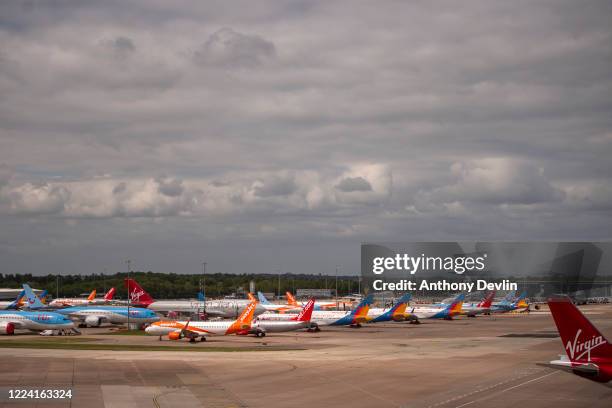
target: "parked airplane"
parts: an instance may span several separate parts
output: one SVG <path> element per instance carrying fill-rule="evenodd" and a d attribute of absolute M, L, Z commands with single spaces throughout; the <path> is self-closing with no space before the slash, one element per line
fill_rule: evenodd
<path fill-rule="evenodd" d="M 282 321 L 261 320 L 255 319 L 252 324 L 252 330 L 260 330 L 264 333 L 275 332 L 282 332 L 293 331 L 301 329 L 311 329 L 311 319 L 314 308 L 315 301 L 314 297 L 307 302 L 298 315 L 294 315 L 290 320 Z"/>
<path fill-rule="evenodd" d="M 352 311 L 335 311 L 313 310 L 311 318 L 311 327 L 318 331 L 320 326 L 337 325 L 347 325 L 353 327 L 360 327 L 360 323 L 364 323 L 368 320 L 367 315 L 373 298 L 370 294 L 368 297 L 364 298 L 360 304 Z M 258 321 L 288 321 L 294 318 L 296 314 L 282 314 L 270 312 L 266 312 L 257 317 Z"/>
<path fill-rule="evenodd" d="M 463 303 L 462 305 L 461 314 L 470 317 L 474 317 L 480 314 L 490 314 L 491 312 L 492 303 L 496 293 L 496 291 L 491 291 L 483 300 L 477 303 Z"/>
<path fill-rule="evenodd" d="M 567 356 L 560 356 L 560 360 L 554 360 L 549 363 L 550 367 L 572 372 L 577 375 L 597 382 L 606 383 L 612 380 L 612 345 L 601 333 L 582 313 L 567 296 L 548 299 L 548 304 L 556 325 Z"/>
<path fill-rule="evenodd" d="M 304 307 L 296 306 L 295 304 L 291 305 L 287 304 L 275 304 L 268 301 L 268 300 L 262 292 L 257 292 L 257 300 L 253 295 L 249 293 L 249 299 L 255 300 L 260 302 L 258 303 L 267 311 L 274 311 L 278 313 L 285 313 L 298 312 Z"/>
<path fill-rule="evenodd" d="M 252 331 L 252 322 L 257 303 L 252 301 L 242 312 L 237 320 L 215 321 L 200 321 L 196 322 L 186 321 L 161 321 L 153 323 L 145 329 L 147 335 L 159 336 L 160 341 L 166 334 L 170 340 L 179 340 L 183 338 L 188 338 L 191 344 L 199 337 L 201 341 L 205 341 L 207 335 L 231 335 L 229 334 L 243 335 L 254 334 L 259 337 L 265 336 L 265 331 L 261 330 Z"/>
<path fill-rule="evenodd" d="M 127 323 L 129 314 L 129 322 L 137 324 L 149 323 L 161 320 L 152 310 L 136 307 L 112 306 L 85 306 L 83 307 L 75 306 L 67 308 L 59 309 L 56 312 L 64 315 L 77 322 L 81 325 L 92 327 L 98 327 L 103 323 L 120 324 Z"/>
<path fill-rule="evenodd" d="M 52 300 L 49 304 L 49 306 L 54 307 L 64 307 L 86 305 L 95 305 L 109 303 L 113 298 L 116 291 L 114 287 L 106 293 L 102 299 L 96 299 L 96 290 L 94 289 L 87 298 L 59 298 Z"/>
<path fill-rule="evenodd" d="M 504 313 L 514 311 L 522 311 L 527 310 L 529 306 L 526 300 L 527 292 L 523 291 L 519 297 L 513 300 L 513 296 L 508 296 L 500 302 L 494 303 L 491 306 L 490 311 L 493 313 Z"/>
<path fill-rule="evenodd" d="M 423 306 L 416 306 L 409 312 L 418 319 L 442 319 L 451 320 L 455 316 L 461 313 L 463 301 L 465 297 L 463 293 L 456 297 L 454 301 L 444 307 L 440 307 L 435 305 Z"/>
<path fill-rule="evenodd" d="M 233 299 L 211 300 L 199 301 L 201 300 L 165 300 L 155 301 L 134 279 L 126 279 L 125 282 L 132 304 L 138 306 L 145 307 L 158 313 L 182 312 L 194 314 L 205 312 L 209 316 L 230 318 L 238 316 L 243 309 L 252 302 L 245 299 Z M 261 305 L 256 304 L 254 312 L 256 316 L 266 311 Z"/>
<path fill-rule="evenodd" d="M 386 309 L 376 309 L 374 308 L 369 310 L 368 315 L 369 320 L 368 323 L 373 323 L 389 321 L 404 321 L 407 319 L 405 311 L 408 304 L 411 298 L 411 294 L 408 293 L 403 295 L 394 305 L 393 307 Z"/>
<path fill-rule="evenodd" d="M 334 309 L 338 306 L 335 301 L 326 300 L 324 301 L 320 301 L 316 300 L 315 303 L 315 310 L 327 310 Z M 286 293 L 287 303 L 288 305 L 300 308 L 304 306 L 304 303 L 299 303 L 291 293 L 287 291 Z"/>
<path fill-rule="evenodd" d="M 9 311 L 0 311 L 0 334 L 6 334 L 10 335 L 14 334 L 15 329 L 25 329 L 34 331 L 74 329 L 74 324 L 71 320 L 60 314 L 52 312 Z"/>

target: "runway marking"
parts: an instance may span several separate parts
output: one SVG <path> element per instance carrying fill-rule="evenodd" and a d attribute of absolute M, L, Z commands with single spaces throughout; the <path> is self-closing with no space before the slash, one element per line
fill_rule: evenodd
<path fill-rule="evenodd" d="M 467 403 L 465 403 L 454 408 L 460 408 L 471 404 L 475 402 L 484 400 L 495 396 L 503 393 L 530 383 L 558 373 L 558 371 L 552 371 L 542 376 L 532 379 L 511 387 L 505 389 L 493 394 L 488 395 L 479 399 L 476 399 Z"/>
<path fill-rule="evenodd" d="M 486 387 L 477 389 L 468 393 L 462 394 L 451 398 L 428 406 L 427 408 L 433 408 L 448 404 L 455 401 L 469 397 L 475 394 L 481 393 L 492 389 L 521 379 L 534 374 L 534 371 L 541 371 L 546 369 L 539 369 L 529 369 L 533 371 L 531 371 L 491 385 Z M 512 387 L 491 395 L 495 395 L 528 383 L 547 376 L 557 373 L 557 371 L 554 371 L 543 376 Z M 478 401 L 478 399 L 471 402 L 455 407 L 458 408 L 464 405 L 468 405 L 473 402 Z M 486 397 L 480 398 L 485 399 Z"/>

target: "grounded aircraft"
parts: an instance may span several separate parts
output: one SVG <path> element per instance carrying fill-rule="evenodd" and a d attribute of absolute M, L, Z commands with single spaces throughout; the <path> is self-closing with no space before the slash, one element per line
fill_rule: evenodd
<path fill-rule="evenodd" d="M 405 313 L 407 305 L 411 298 L 411 294 L 408 293 L 403 295 L 391 308 L 385 309 L 376 309 L 374 308 L 369 310 L 368 315 L 369 320 L 368 323 L 372 323 L 390 321 L 403 321 L 407 320 L 406 313 Z"/>
<path fill-rule="evenodd" d="M 463 301 L 465 297 L 464 294 L 459 294 L 453 302 L 442 307 L 436 305 L 422 306 L 416 306 L 411 309 L 410 314 L 415 316 L 418 319 L 442 319 L 451 320 L 455 316 L 461 314 Z"/>
<path fill-rule="evenodd" d="M 201 341 L 205 341 L 207 335 L 231 335 L 229 334 L 243 335 L 254 334 L 259 337 L 265 336 L 265 331 L 260 329 L 255 331 L 252 330 L 252 322 L 257 303 L 251 301 L 236 320 L 218 321 L 200 321 L 196 322 L 186 321 L 161 321 L 153 323 L 145 329 L 146 334 L 158 336 L 161 341 L 163 335 L 167 335 L 170 340 L 179 340 L 182 338 L 188 338 L 191 344 L 199 337 Z"/>
<path fill-rule="evenodd" d="M 582 313 L 572 302 L 568 296 L 548 299 L 548 304 L 562 341 L 566 354 L 558 360 L 554 360 L 549 363 L 550 367 L 567 371 L 596 382 L 606 383 L 612 380 L 612 345 L 601 333 Z"/>
<path fill-rule="evenodd" d="M 332 311 L 314 310 L 312 313 L 311 322 L 311 326 L 318 330 L 319 326 L 336 325 L 347 325 L 353 327 L 359 327 L 361 322 L 362 324 L 368 320 L 367 315 L 373 298 L 370 294 L 368 297 L 364 298 L 360 304 L 352 311 Z M 258 321 L 288 321 L 295 317 L 295 314 L 283 314 L 267 312 L 258 316 Z"/>
<path fill-rule="evenodd" d="M 35 331 L 53 330 L 74 329 L 74 324 L 71 320 L 60 314 L 52 312 L 9 311 L 0 311 L 0 334 L 14 334 L 15 329 L 25 329 Z"/>
<path fill-rule="evenodd" d="M 72 306 L 91 305 L 104 304 L 109 302 L 113 299 L 115 292 L 115 288 L 113 287 L 107 292 L 101 300 L 96 299 L 96 290 L 94 289 L 87 298 L 59 298 L 52 300 L 49 304 L 49 306 L 54 307 L 65 307 Z"/>
<path fill-rule="evenodd" d="M 523 291 L 519 297 L 513 300 L 514 295 L 510 294 L 500 302 L 494 303 L 492 304 L 490 309 L 491 313 L 504 313 L 514 311 L 525 311 L 530 307 L 526 301 L 527 292 Z"/>
<path fill-rule="evenodd" d="M 479 314 L 490 314 L 491 312 L 492 303 L 496 293 L 496 291 L 491 291 L 483 300 L 477 303 L 463 303 L 461 311 L 461 315 L 466 315 L 469 317 L 474 317 Z"/>
<path fill-rule="evenodd" d="M 257 299 L 255 299 L 253 295 L 249 293 L 249 299 L 259 301 L 259 304 L 267 311 L 274 311 L 280 313 L 287 313 L 298 312 L 304 308 L 301 306 L 296 306 L 295 304 L 291 305 L 287 304 L 275 304 L 268 301 L 268 300 L 262 292 L 257 292 Z"/>
<path fill-rule="evenodd" d="M 137 307 L 111 306 L 85 306 L 81 307 L 75 306 L 56 310 L 59 313 L 64 315 L 77 322 L 81 325 L 92 327 L 99 327 L 102 323 L 121 324 L 128 322 L 128 314 L 130 323 L 138 323 L 138 324 L 155 322 L 161 319 L 151 310 Z"/>
<path fill-rule="evenodd" d="M 302 309 L 299 314 L 293 316 L 290 320 L 282 321 L 261 320 L 257 319 L 252 322 L 252 330 L 263 330 L 264 335 L 269 332 L 282 332 L 293 331 L 301 329 L 311 329 L 311 319 L 314 308 L 315 298 L 311 298 Z"/>
<path fill-rule="evenodd" d="M 245 299 L 207 300 L 165 300 L 155 301 L 134 279 L 126 279 L 125 281 L 132 304 L 138 306 L 145 307 L 156 312 L 164 313 L 177 312 L 182 312 L 194 314 L 205 312 L 210 316 L 232 318 L 238 316 L 243 309 L 252 302 Z M 254 314 L 258 315 L 265 312 L 265 308 L 260 305 L 256 304 Z"/>
<path fill-rule="evenodd" d="M 337 305 L 335 301 L 326 300 L 324 301 L 315 301 L 315 310 L 325 310 L 336 309 L 338 305 Z M 304 303 L 299 303 L 291 293 L 287 291 L 286 293 L 287 303 L 292 306 L 300 308 L 304 306 Z"/>

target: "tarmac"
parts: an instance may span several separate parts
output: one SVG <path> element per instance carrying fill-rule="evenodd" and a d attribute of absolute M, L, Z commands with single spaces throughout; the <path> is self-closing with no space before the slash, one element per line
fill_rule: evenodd
<path fill-rule="evenodd" d="M 271 407 L 412 407 L 416 408 L 505 407 L 611 407 L 612 386 L 600 384 L 540 365 L 558 357 L 564 351 L 548 311 L 527 313 L 496 316 L 462 317 L 452 321 L 426 321 L 422 324 L 392 323 L 365 325 L 361 328 L 327 327 L 316 333 L 297 332 L 269 335 L 264 338 L 235 336 L 217 337 L 188 347 L 213 349 L 209 352 L 167 351 L 127 351 L 22 349 L 0 348 L 0 383 L 3 394 L 0 400 L 0 407 L 42 406 L 47 407 Z M 186 345 L 185 341 L 176 342 L 145 336 L 108 336 L 109 328 L 85 329 L 78 341 L 99 344 L 121 344 L 177 347 Z M 72 400 L 46 400 L 8 401 L 5 391 L 10 388 L 72 389 Z M 612 305 L 590 305 L 582 308 L 587 315 L 608 337 L 612 338 Z M 50 340 L 38 335 L 0 336 L 1 341 Z M 237 351 L 213 351 L 219 347 L 231 347 Z"/>

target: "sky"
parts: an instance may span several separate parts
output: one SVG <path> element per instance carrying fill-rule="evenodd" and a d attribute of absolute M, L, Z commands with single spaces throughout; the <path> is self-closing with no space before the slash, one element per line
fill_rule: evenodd
<path fill-rule="evenodd" d="M 196 274 L 207 261 L 207 272 L 250 273 L 329 273 L 358 274 L 361 242 L 476 240 L 610 240 L 612 232 L 612 4 L 608 1 L 412 1 L 261 1 L 254 7 L 250 1 L 55 1 L 6 1 L 0 4 L 0 273 L 94 273 L 123 271 L 129 258 L 133 269 Z"/>

